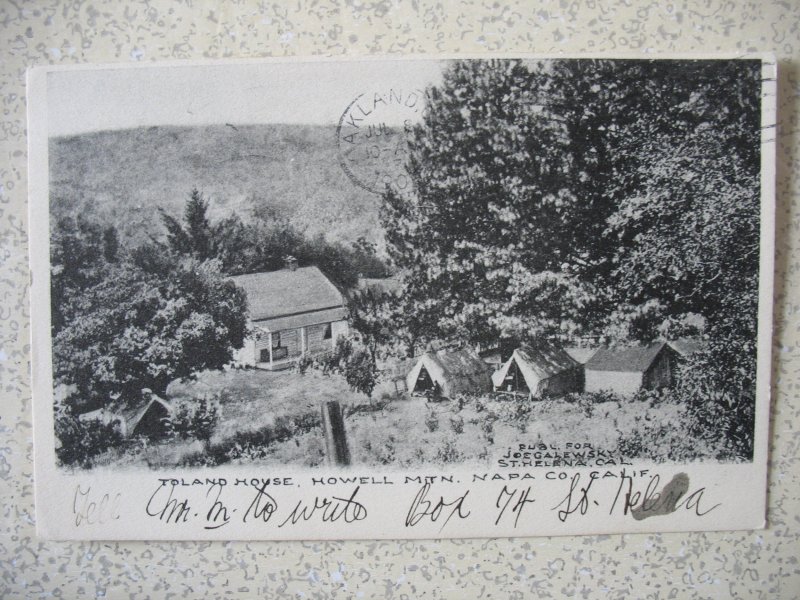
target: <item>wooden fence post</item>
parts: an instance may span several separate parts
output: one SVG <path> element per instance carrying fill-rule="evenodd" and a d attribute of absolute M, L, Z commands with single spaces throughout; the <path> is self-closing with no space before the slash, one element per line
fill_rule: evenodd
<path fill-rule="evenodd" d="M 322 421 L 325 440 L 326 454 L 329 465 L 334 466 L 350 465 L 350 454 L 347 442 L 342 409 L 338 401 L 333 401 L 326 401 L 322 403 Z"/>

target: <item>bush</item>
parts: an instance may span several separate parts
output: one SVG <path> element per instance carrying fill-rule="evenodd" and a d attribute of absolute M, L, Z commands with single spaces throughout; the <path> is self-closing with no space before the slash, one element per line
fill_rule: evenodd
<path fill-rule="evenodd" d="M 172 414 L 167 418 L 166 423 L 167 432 L 171 437 L 184 440 L 189 439 L 199 440 L 205 443 L 209 441 L 215 429 L 219 419 L 220 405 L 227 397 L 222 393 L 209 398 L 205 397 L 180 402 L 175 406 Z"/>
<path fill-rule="evenodd" d="M 439 429 L 439 421 L 438 414 L 433 410 L 429 410 L 425 419 L 425 423 L 427 428 L 429 432 L 433 433 Z"/>
<path fill-rule="evenodd" d="M 326 375 L 337 373 L 343 375 L 351 390 L 364 394 L 370 398 L 377 383 L 378 370 L 375 361 L 369 350 L 361 345 L 357 345 L 350 339 L 343 337 L 339 337 L 333 352 L 324 354 L 314 358 L 310 358 L 305 362 L 298 364 L 298 369 L 302 374 L 309 366 L 318 369 Z"/>
<path fill-rule="evenodd" d="M 357 348 L 346 361 L 344 365 L 344 375 L 348 384 L 353 391 L 362 393 L 370 398 L 377 381 L 377 370 L 375 362 L 370 352 L 364 348 Z"/>
<path fill-rule="evenodd" d="M 105 423 L 99 419 L 87 420 L 81 420 L 69 412 L 63 410 L 56 416 L 55 425 L 55 434 L 61 445 L 56 448 L 56 456 L 61 465 L 71 465 L 83 468 L 91 468 L 95 457 L 109 449 L 120 446 L 123 440 L 120 429 L 120 424 L 116 420 L 109 423 Z"/>
<path fill-rule="evenodd" d="M 437 464 L 451 464 L 461 462 L 463 458 L 462 453 L 458 451 L 453 441 L 446 441 L 443 447 L 439 448 L 436 455 L 435 460 Z"/>
<path fill-rule="evenodd" d="M 310 368 L 314 366 L 314 360 L 309 354 L 304 354 L 297 360 L 294 367 L 297 372 L 302 375 Z"/>
<path fill-rule="evenodd" d="M 316 412 L 293 416 L 282 416 L 277 418 L 273 425 L 266 426 L 257 430 L 241 432 L 219 443 L 211 444 L 205 452 L 197 453 L 185 457 L 180 466 L 213 466 L 223 464 L 242 458 L 255 459 L 264 457 L 271 445 L 287 441 L 321 426 L 321 415 Z"/>
<path fill-rule="evenodd" d="M 462 434 L 464 431 L 464 421 L 463 417 L 459 417 L 455 418 L 451 418 L 450 421 L 451 427 L 454 433 L 458 434 Z"/>

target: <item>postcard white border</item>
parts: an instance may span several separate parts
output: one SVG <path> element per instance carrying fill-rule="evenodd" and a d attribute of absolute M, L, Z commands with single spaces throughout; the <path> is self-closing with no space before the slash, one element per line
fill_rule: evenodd
<path fill-rule="evenodd" d="M 637 54 L 494 55 L 388 56 L 335 58 L 316 57 L 37 67 L 28 72 L 29 201 L 31 288 L 31 336 L 34 412 L 34 443 L 36 518 L 38 536 L 50 539 L 256 540 L 261 539 L 399 539 L 515 536 L 752 529 L 765 527 L 767 469 L 771 381 L 775 208 L 776 100 L 777 68 L 774 56 L 767 54 Z M 54 434 L 49 274 L 49 199 L 47 73 L 70 70 L 133 69 L 333 61 L 447 60 L 461 58 L 519 58 L 720 59 L 747 58 L 763 60 L 762 117 L 761 228 L 756 420 L 753 463 L 668 465 L 637 463 L 628 471 L 648 470 L 662 475 L 662 484 L 681 472 L 687 472 L 692 482 L 702 482 L 708 506 L 720 502 L 720 506 L 702 519 L 688 510 L 638 521 L 627 514 L 604 514 L 619 483 L 612 480 L 596 483 L 601 508 L 589 507 L 585 515 L 577 513 L 562 522 L 552 508 L 563 498 L 566 483 L 549 483 L 546 472 L 568 472 L 567 482 L 577 473 L 587 482 L 590 472 L 605 469 L 530 469 L 535 478 L 527 483 L 534 490 L 536 502 L 527 507 L 522 526 L 513 526 L 507 517 L 495 526 L 499 491 L 509 481 L 474 482 L 474 474 L 492 473 L 498 470 L 457 468 L 437 475 L 453 474 L 454 483 L 440 482 L 431 495 L 458 496 L 468 486 L 470 518 L 410 527 L 404 524 L 418 485 L 404 482 L 404 478 L 430 474 L 394 470 L 378 473 L 359 468 L 310 470 L 218 467 L 212 470 L 169 470 L 146 473 L 117 473 L 101 470 L 70 475 L 56 468 Z M 145 506 L 162 478 L 224 477 L 229 483 L 241 478 L 293 476 L 300 485 L 275 491 L 285 509 L 316 495 L 346 495 L 352 493 L 352 485 L 314 486 L 310 478 L 344 475 L 394 477 L 394 484 L 360 486 L 358 499 L 370 509 L 368 518 L 347 523 L 343 520 L 321 524 L 314 520 L 278 528 L 284 509 L 278 508 L 274 521 L 244 523 L 240 520 L 218 529 L 205 529 L 201 521 L 166 525 L 147 516 Z M 223 492 L 230 495 L 230 506 L 244 510 L 252 498 L 253 486 L 228 484 Z M 79 491 L 91 490 L 95 522 L 76 523 L 76 501 L 84 498 Z M 199 504 L 201 487 L 186 486 L 183 495 Z"/>

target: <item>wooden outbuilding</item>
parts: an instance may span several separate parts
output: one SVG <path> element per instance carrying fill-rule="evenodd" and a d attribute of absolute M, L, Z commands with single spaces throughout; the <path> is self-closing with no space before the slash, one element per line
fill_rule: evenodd
<path fill-rule="evenodd" d="M 673 386 L 678 353 L 666 342 L 657 342 L 647 345 L 616 348 L 600 348 L 585 365 L 585 391 L 590 392 L 608 391 L 622 395 L 631 395 L 642 389 L 654 389 Z"/>
<path fill-rule="evenodd" d="M 118 422 L 121 435 L 126 438 L 141 436 L 155 438 L 163 436 L 166 431 L 165 421 L 173 412 L 173 407 L 169 402 L 152 393 L 149 389 L 143 389 L 141 395 L 137 398 L 124 401 L 118 400 L 103 408 L 79 415 L 81 420 L 99 420 L 105 424 Z"/>
<path fill-rule="evenodd" d="M 534 398 L 563 395 L 572 392 L 581 392 L 583 385 L 583 381 L 581 365 L 562 349 L 546 342 L 540 342 L 534 345 L 522 346 L 514 350 L 511 357 L 492 375 L 494 389 L 499 392 L 519 394 Z"/>
<path fill-rule="evenodd" d="M 467 349 L 461 350 L 442 350 L 427 353 L 419 357 L 414 363 L 406 378 L 407 389 L 410 393 L 418 395 L 434 395 L 438 392 L 445 397 L 452 397 L 459 393 L 480 393 L 492 391 L 491 369 L 474 351 Z"/>

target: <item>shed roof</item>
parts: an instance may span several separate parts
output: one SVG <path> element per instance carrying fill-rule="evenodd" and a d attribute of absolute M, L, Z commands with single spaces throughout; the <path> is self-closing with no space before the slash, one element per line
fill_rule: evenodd
<path fill-rule="evenodd" d="M 129 432 L 133 432 L 132 431 L 154 404 L 161 404 L 169 413 L 173 410 L 172 405 L 166 400 L 154 394 L 141 394 L 143 395 L 125 401 L 119 400 L 110 404 L 106 409 L 108 414 L 121 419 L 126 423 Z"/>
<path fill-rule="evenodd" d="M 603 371 L 632 372 L 644 372 L 650 367 L 658 355 L 666 345 L 666 342 L 656 342 L 648 345 L 634 346 L 618 348 L 599 348 L 585 366 L 586 370 Z"/>
<path fill-rule="evenodd" d="M 256 321 L 321 310 L 342 307 L 344 302 L 341 293 L 316 266 L 289 269 L 235 276 L 230 279 L 245 291 L 248 302 L 251 320 Z"/>

